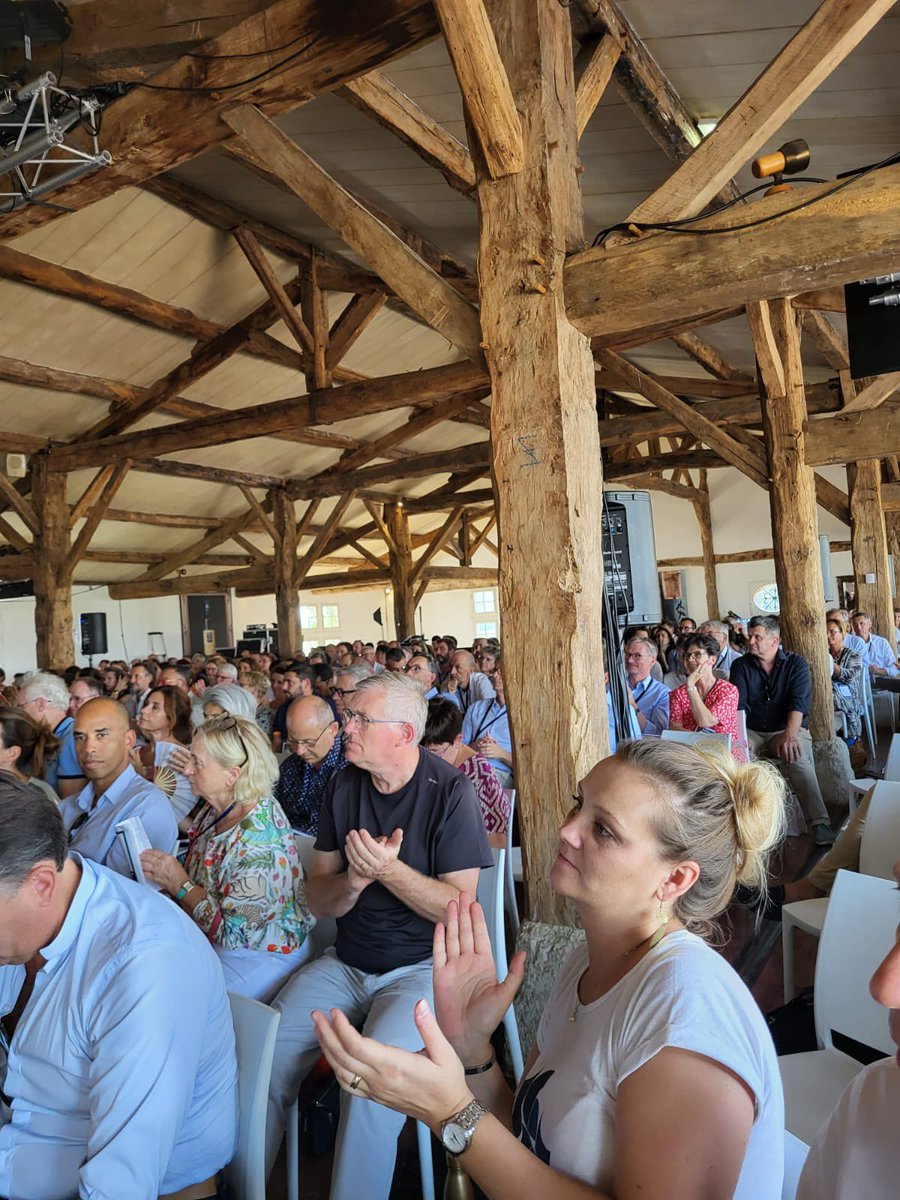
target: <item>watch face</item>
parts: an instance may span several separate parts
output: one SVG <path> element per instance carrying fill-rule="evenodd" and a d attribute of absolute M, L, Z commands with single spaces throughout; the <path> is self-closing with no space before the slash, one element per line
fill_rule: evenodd
<path fill-rule="evenodd" d="M 461 1154 L 466 1148 L 468 1139 L 464 1127 L 451 1121 L 445 1125 L 441 1132 L 441 1139 L 444 1146 L 451 1154 Z"/>

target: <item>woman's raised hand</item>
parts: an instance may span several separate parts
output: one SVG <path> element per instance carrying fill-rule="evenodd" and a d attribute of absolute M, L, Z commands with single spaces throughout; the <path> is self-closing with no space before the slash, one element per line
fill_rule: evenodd
<path fill-rule="evenodd" d="M 448 905 L 446 923 L 435 925 L 433 964 L 435 1012 L 439 1025 L 465 1066 L 478 1066 L 491 1056 L 490 1038 L 514 998 L 523 979 L 525 954 L 519 951 L 512 958 L 506 980 L 498 982 L 488 931 L 481 906 L 463 892 L 458 903 L 452 900 Z"/>

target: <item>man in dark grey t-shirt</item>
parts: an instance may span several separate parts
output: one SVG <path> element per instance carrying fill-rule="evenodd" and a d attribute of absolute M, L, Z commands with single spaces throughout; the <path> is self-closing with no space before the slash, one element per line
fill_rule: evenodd
<path fill-rule="evenodd" d="M 494 864 L 473 787 L 461 773 L 419 747 L 428 708 L 419 688 L 402 673 L 388 672 L 360 681 L 342 716 L 347 766 L 332 778 L 320 811 L 315 853 L 307 884 L 307 902 L 315 916 L 337 918 L 337 945 L 296 973 L 273 1003 L 281 1012 L 270 1090 L 267 1133 L 267 1166 L 271 1169 L 284 1130 L 285 1111 L 320 1052 L 309 1012 L 339 1008 L 371 1038 L 416 1051 L 422 1046 L 413 1019 L 413 1006 L 422 997 L 432 1000 L 431 953 L 434 924 L 444 918 L 447 904 L 463 891 L 475 895 L 480 868 Z M 342 1097 L 331 1190 L 331 1200 L 388 1200 L 403 1117 L 364 1099 Z"/>

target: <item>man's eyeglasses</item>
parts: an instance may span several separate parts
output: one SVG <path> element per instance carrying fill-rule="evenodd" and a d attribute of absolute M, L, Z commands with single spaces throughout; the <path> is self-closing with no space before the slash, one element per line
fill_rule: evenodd
<path fill-rule="evenodd" d="M 365 714 L 357 711 L 345 708 L 340 718 L 342 726 L 347 727 L 351 721 L 356 720 L 360 728 L 364 730 L 374 724 L 403 724 L 405 722 L 394 719 L 380 719 L 372 718 Z"/>
<path fill-rule="evenodd" d="M 342 689 L 336 687 L 332 689 L 332 697 L 338 697 L 343 698 L 356 693 L 357 689 Z"/>
<path fill-rule="evenodd" d="M 285 744 L 294 753 L 302 749 L 307 750 L 314 750 L 320 740 L 332 723 L 331 722 L 321 730 L 319 735 L 313 740 L 287 738 Z"/>

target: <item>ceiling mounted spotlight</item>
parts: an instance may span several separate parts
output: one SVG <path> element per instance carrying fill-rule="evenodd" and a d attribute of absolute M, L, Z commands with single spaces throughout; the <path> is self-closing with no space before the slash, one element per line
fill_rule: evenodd
<path fill-rule="evenodd" d="M 795 139 L 785 143 L 774 152 L 754 159 L 751 166 L 752 173 L 756 179 L 772 178 L 774 184 L 764 194 L 769 195 L 777 192 L 790 190 L 792 185 L 783 181 L 783 176 L 798 174 L 808 167 L 811 155 L 808 143 L 803 139 Z"/>

